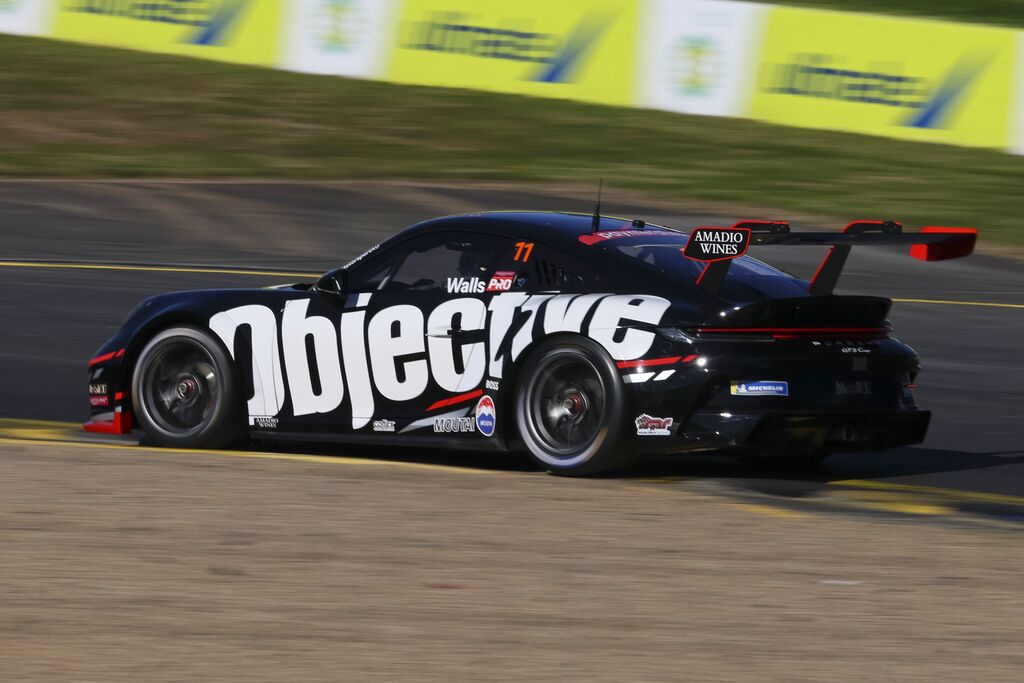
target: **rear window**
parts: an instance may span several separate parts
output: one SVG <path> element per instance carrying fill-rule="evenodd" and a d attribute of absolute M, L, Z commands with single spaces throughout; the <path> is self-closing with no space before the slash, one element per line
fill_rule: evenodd
<path fill-rule="evenodd" d="M 704 267 L 703 263 L 684 257 L 681 251 L 686 242 L 685 238 L 676 243 L 608 245 L 610 250 L 644 264 L 648 267 L 674 279 L 693 283 Z M 785 272 L 749 256 L 743 256 L 733 261 L 729 273 L 729 278 L 774 277 L 797 279 Z"/>
<path fill-rule="evenodd" d="M 689 236 L 684 233 L 669 235 L 662 232 L 647 237 L 641 236 L 607 240 L 601 246 L 609 252 L 631 260 L 682 285 L 693 286 L 706 265 L 683 256 L 682 251 Z M 800 279 L 750 256 L 743 256 L 732 261 L 721 295 L 734 301 L 755 301 L 767 298 L 806 295 L 806 285 Z"/>

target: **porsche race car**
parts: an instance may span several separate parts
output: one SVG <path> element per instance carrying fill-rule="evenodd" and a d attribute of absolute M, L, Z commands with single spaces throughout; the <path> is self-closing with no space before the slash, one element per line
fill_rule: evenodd
<path fill-rule="evenodd" d="M 904 246 L 919 260 L 942 260 L 971 254 L 977 235 L 974 229 L 929 227 L 911 235 L 895 222 L 859 221 L 838 232 L 794 232 L 785 222 L 745 221 L 729 228 L 697 227 L 688 232 L 632 220 L 569 213 L 495 212 L 437 218 L 408 228 L 316 281 L 267 288 L 193 291 L 160 295 L 142 302 L 88 364 L 91 416 L 86 431 L 126 435 L 137 424 L 155 445 L 184 448 L 222 447 L 255 440 L 324 441 L 526 452 L 553 474 L 586 475 L 622 468 L 639 454 L 711 452 L 783 463 L 811 463 L 837 451 L 875 451 L 922 442 L 931 414 L 916 407 L 912 388 L 921 365 L 915 351 L 891 335 L 888 298 L 832 293 L 852 245 Z M 789 274 L 745 254 L 756 245 L 827 246 L 829 251 L 810 281 Z"/>

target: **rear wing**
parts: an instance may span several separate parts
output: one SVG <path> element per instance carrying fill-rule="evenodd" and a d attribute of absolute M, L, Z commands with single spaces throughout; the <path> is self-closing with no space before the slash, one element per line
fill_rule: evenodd
<path fill-rule="evenodd" d="M 724 282 L 732 260 L 744 254 L 750 245 L 814 245 L 831 247 L 810 281 L 809 294 L 817 296 L 831 295 L 836 286 L 852 246 L 909 246 L 909 256 L 926 261 L 938 261 L 965 257 L 973 252 L 978 232 L 973 228 L 928 226 L 917 233 L 904 233 L 901 223 L 893 221 L 857 221 L 849 224 L 840 232 L 791 232 L 789 223 L 780 221 L 742 221 L 729 228 L 695 228 L 683 252 L 685 256 L 706 264 L 696 284 L 711 293 L 717 293 Z"/>

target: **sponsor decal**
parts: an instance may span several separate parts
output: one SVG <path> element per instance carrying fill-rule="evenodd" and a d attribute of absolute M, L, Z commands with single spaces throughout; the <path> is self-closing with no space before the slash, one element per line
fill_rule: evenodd
<path fill-rule="evenodd" d="M 274 417 L 258 416 L 253 418 L 253 425 L 262 429 L 278 429 L 279 420 Z"/>
<path fill-rule="evenodd" d="M 476 426 L 479 432 L 486 437 L 490 437 L 494 434 L 496 426 L 496 411 L 493 399 L 489 396 L 485 395 L 479 401 L 476 406 L 475 413 L 475 420 Z"/>
<path fill-rule="evenodd" d="M 490 279 L 486 288 L 485 292 L 506 292 L 511 290 L 516 279 L 516 273 L 513 271 L 497 271 Z"/>
<path fill-rule="evenodd" d="M 982 74 L 991 61 L 991 52 L 965 53 L 940 80 L 876 69 L 860 71 L 845 67 L 843 57 L 827 54 L 799 55 L 794 62 L 778 65 L 771 81 L 765 85 L 767 92 L 794 96 L 832 99 L 847 102 L 889 107 L 902 112 L 893 122 L 898 125 L 922 128 L 944 128 L 954 111 L 956 104 L 963 99 L 972 83 Z"/>
<path fill-rule="evenodd" d="M 401 403 L 419 398 L 431 387 L 458 395 L 481 386 L 485 376 L 498 383 L 508 363 L 514 362 L 537 337 L 564 331 L 585 334 L 603 346 L 614 359 L 627 361 L 643 357 L 650 350 L 656 335 L 649 328 L 658 324 L 670 304 L 666 298 L 648 295 L 530 295 L 519 292 L 492 295 L 489 302 L 473 297 L 453 298 L 428 311 L 412 305 L 391 305 L 375 311 L 364 307 L 344 310 L 334 318 L 309 313 L 311 296 L 287 300 L 283 306 L 244 305 L 213 315 L 208 325 L 232 353 L 236 353 L 235 337 L 242 328 L 251 335 L 252 394 L 247 401 L 249 416 L 279 416 L 289 403 L 291 416 L 332 413 L 345 404 L 351 409 L 352 429 L 360 429 L 372 422 L 379 400 Z M 465 342 L 445 335 L 427 335 L 426 330 L 449 330 L 457 319 L 463 331 L 481 331 L 480 339 Z"/>
<path fill-rule="evenodd" d="M 89 395 L 95 395 L 108 394 L 108 384 L 96 383 L 89 385 Z"/>
<path fill-rule="evenodd" d="M 50 3 L 39 0 L 0 0 L 0 33 L 4 33 L 28 35 L 44 35 L 48 32 L 46 24 L 50 10 Z"/>
<path fill-rule="evenodd" d="M 464 294 L 471 293 L 483 294 L 486 290 L 486 284 L 482 279 L 474 277 L 470 278 L 462 277 L 456 278 L 447 278 L 447 292 L 451 294 L 458 293 Z"/>
<path fill-rule="evenodd" d="M 288 18 L 283 60 L 285 68 L 297 71 L 365 78 L 378 78 L 383 76 L 397 9 L 395 0 L 291 0 L 285 3 Z"/>
<path fill-rule="evenodd" d="M 471 417 L 448 417 L 444 418 L 438 418 L 433 421 L 433 431 L 436 433 L 469 433 L 475 431 L 475 420 Z"/>
<path fill-rule="evenodd" d="M 384 419 L 372 421 L 372 428 L 374 432 L 385 432 L 392 433 L 396 431 L 396 425 L 395 421 Z"/>
<path fill-rule="evenodd" d="M 92 395 L 94 396 L 90 396 L 89 402 L 92 407 L 104 407 L 109 406 L 109 396 Z"/>
<path fill-rule="evenodd" d="M 485 389 L 491 391 L 498 391 L 500 386 L 499 381 L 490 379 L 486 379 L 485 382 Z"/>
<path fill-rule="evenodd" d="M 523 30 L 522 25 L 526 23 L 523 18 L 511 18 L 507 24 L 497 25 L 478 20 L 473 14 L 460 12 L 436 12 L 414 23 L 402 48 L 406 49 L 466 55 L 485 60 L 504 60 L 537 65 L 523 75 L 529 80 L 552 83 L 571 82 L 588 52 L 607 29 L 610 19 L 601 12 L 588 12 L 563 36 L 553 33 Z"/>
<path fill-rule="evenodd" d="M 622 230 L 598 232 L 580 236 L 579 241 L 584 244 L 590 245 L 616 239 L 636 237 L 664 236 L 673 237 L 682 237 L 681 233 L 670 231 L 652 229 L 652 230 L 623 229 Z"/>
<path fill-rule="evenodd" d="M 757 395 L 776 396 L 789 396 L 789 390 L 788 381 L 753 381 L 751 382 L 735 382 L 731 383 L 731 395 L 738 396 L 753 396 Z"/>
<path fill-rule="evenodd" d="M 168 52 L 218 60 L 268 65 L 275 63 L 281 0 L 159 0 L 151 2 L 135 2 L 124 0 L 59 0 L 55 16 L 54 37 L 155 52 Z"/>
<path fill-rule="evenodd" d="M 683 251 L 684 256 L 693 260 L 707 262 L 735 259 L 745 254 L 749 246 L 751 230 L 745 228 L 697 228 L 691 234 Z"/>
<path fill-rule="evenodd" d="M 863 396 L 872 394 L 872 383 L 869 381 L 837 381 L 835 384 L 835 391 L 838 396 Z"/>
<path fill-rule="evenodd" d="M 373 253 L 378 249 L 380 245 L 376 244 L 364 252 L 347 263 L 342 267 L 345 269 L 349 269 L 354 265 L 359 263 Z"/>
<path fill-rule="evenodd" d="M 647 414 L 642 414 L 635 419 L 636 431 L 638 436 L 671 436 L 671 428 L 674 422 L 674 418 L 663 418 L 651 416 Z"/>
<path fill-rule="evenodd" d="M 651 0 L 641 51 L 643 66 L 638 72 L 640 98 L 642 106 L 686 113 L 719 116 L 743 116 L 757 65 L 757 53 L 767 11 L 763 5 L 741 2 L 721 2 L 717 0 Z"/>
<path fill-rule="evenodd" d="M 473 88 L 624 104 L 631 104 L 639 8 L 636 0 L 561 0 L 557 4 L 544 0 L 518 0 L 514 3 L 481 2 L 477 0 L 407 0 L 402 3 L 400 26 L 390 65 L 390 81 Z"/>
<path fill-rule="evenodd" d="M 1015 31 L 992 27 L 779 7 L 770 10 L 761 61 L 762 65 L 751 104 L 751 117 L 788 125 L 826 128 L 930 142 L 1004 148 L 1009 139 L 1009 114 L 1015 56 Z"/>

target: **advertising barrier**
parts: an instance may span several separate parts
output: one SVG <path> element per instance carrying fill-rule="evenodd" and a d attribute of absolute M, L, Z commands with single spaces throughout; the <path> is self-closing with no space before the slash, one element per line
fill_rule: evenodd
<path fill-rule="evenodd" d="M 1011 117 L 1012 139 L 1013 143 L 1010 152 L 1017 154 L 1024 154 L 1024 31 L 1018 35 L 1017 61 L 1015 97 L 1014 106 Z"/>
<path fill-rule="evenodd" d="M 0 0 L 0 33 L 28 35 L 43 35 L 47 34 L 52 11 L 52 6 L 50 0 Z"/>
<path fill-rule="evenodd" d="M 307 0 L 0 0 L 0 33 L 36 35 L 88 43 L 314 73 L 550 97 L 702 115 L 744 117 L 782 125 L 837 130 L 925 142 L 992 148 L 1024 154 L 1024 33 L 999 27 L 779 6 L 727 0 Z"/>
<path fill-rule="evenodd" d="M 286 3 L 281 63 L 282 68 L 295 71 L 376 79 L 385 76 L 389 46 L 393 43 L 398 4 L 396 0 L 292 0 Z"/>
<path fill-rule="evenodd" d="M 764 22 L 770 7 L 760 4 L 711 0 L 652 0 L 647 7 L 640 47 L 642 55 L 637 69 L 638 105 L 685 113 L 719 116 L 740 116 L 746 112 L 755 74 Z"/>
<path fill-rule="evenodd" d="M 282 0 L 180 0 L 157 2 L 130 2 L 106 0 L 58 0 L 54 19 L 53 36 L 61 39 L 156 52 L 170 53 L 213 60 L 270 66 L 277 65 Z"/>
<path fill-rule="evenodd" d="M 404 0 L 387 80 L 402 83 L 469 88 L 624 105 L 632 104 L 637 38 L 639 0 L 520 0 L 513 2 L 494 0 Z"/>
<path fill-rule="evenodd" d="M 890 18 L 870 15 L 775 7 L 769 14 L 750 117 L 780 124 L 848 131 L 921 141 L 1005 149 L 1009 141 L 1009 117 L 1016 52 L 1016 34 L 1013 30 L 940 22 Z"/>

